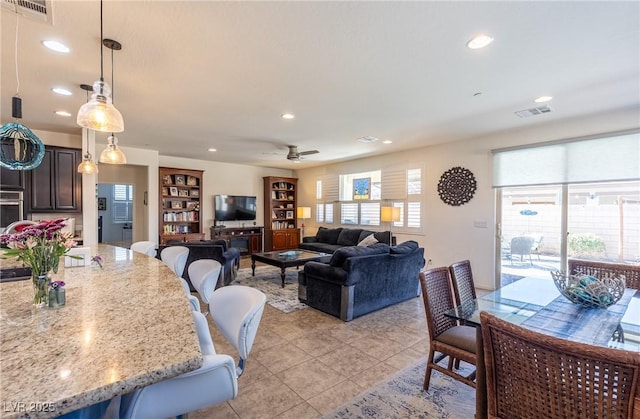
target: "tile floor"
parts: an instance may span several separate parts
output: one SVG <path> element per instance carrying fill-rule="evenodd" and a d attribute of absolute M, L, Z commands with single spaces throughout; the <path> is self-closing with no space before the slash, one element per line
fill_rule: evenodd
<path fill-rule="evenodd" d="M 189 418 L 317 418 L 348 401 L 364 390 L 400 370 L 416 362 L 427 354 L 427 329 L 422 298 L 415 298 L 356 319 L 346 323 L 336 318 L 310 308 L 287 314 L 266 305 L 257 336 L 244 373 L 239 379 L 239 396 L 234 400 L 189 414 Z M 217 331 L 209 318 L 210 327 L 217 352 L 231 355 L 237 360 L 236 352 Z"/>

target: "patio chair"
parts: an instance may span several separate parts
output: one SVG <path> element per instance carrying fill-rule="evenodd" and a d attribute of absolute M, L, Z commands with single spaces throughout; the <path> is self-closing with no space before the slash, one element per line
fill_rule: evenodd
<path fill-rule="evenodd" d="M 480 312 L 483 339 L 487 389 L 488 417 L 493 418 L 637 418 L 640 411 L 640 397 L 638 386 L 640 379 L 640 357 L 634 352 L 590 345 L 566 340 L 532 331 L 500 319 L 486 312 Z"/>
<path fill-rule="evenodd" d="M 523 256 L 529 256 L 530 263 L 532 264 L 531 254 L 533 245 L 535 241 L 534 237 L 530 236 L 518 236 L 511 239 L 510 254 L 511 252 L 511 264 L 513 261 L 514 255 L 520 255 L 520 261 L 523 262 Z"/>

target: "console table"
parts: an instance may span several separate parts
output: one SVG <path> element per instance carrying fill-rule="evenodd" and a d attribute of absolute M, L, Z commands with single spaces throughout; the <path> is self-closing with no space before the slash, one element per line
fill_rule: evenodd
<path fill-rule="evenodd" d="M 223 227 L 210 227 L 211 240 L 226 240 L 228 247 L 236 248 L 240 250 L 241 255 L 250 255 L 262 252 L 262 245 L 263 227 L 259 226 L 254 226 L 250 227 L 233 227 L 229 228 Z"/>

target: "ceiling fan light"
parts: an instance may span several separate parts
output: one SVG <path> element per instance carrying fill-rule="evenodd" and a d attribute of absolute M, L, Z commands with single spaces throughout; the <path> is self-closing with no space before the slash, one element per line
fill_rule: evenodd
<path fill-rule="evenodd" d="M 124 131 L 124 122 L 121 114 L 112 103 L 110 86 L 101 79 L 93 83 L 93 93 L 90 101 L 82 105 L 77 116 L 77 122 L 80 126 L 97 131 L 106 132 L 120 132 Z"/>
<path fill-rule="evenodd" d="M 117 146 L 117 139 L 114 135 L 108 136 L 108 144 L 106 148 L 101 152 L 99 160 L 100 163 L 115 164 L 125 164 L 127 163 L 125 154 Z"/>

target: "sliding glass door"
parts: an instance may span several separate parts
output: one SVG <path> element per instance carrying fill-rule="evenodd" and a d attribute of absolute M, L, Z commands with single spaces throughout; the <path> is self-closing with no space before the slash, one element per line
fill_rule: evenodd
<path fill-rule="evenodd" d="M 625 182 L 591 183 L 549 186 L 510 187 L 500 188 L 498 195 L 499 221 L 498 237 L 500 244 L 500 261 L 497 265 L 501 287 L 524 277 L 550 277 L 550 271 L 567 269 L 566 258 L 574 258 L 635 264 L 640 262 L 640 181 Z"/>

